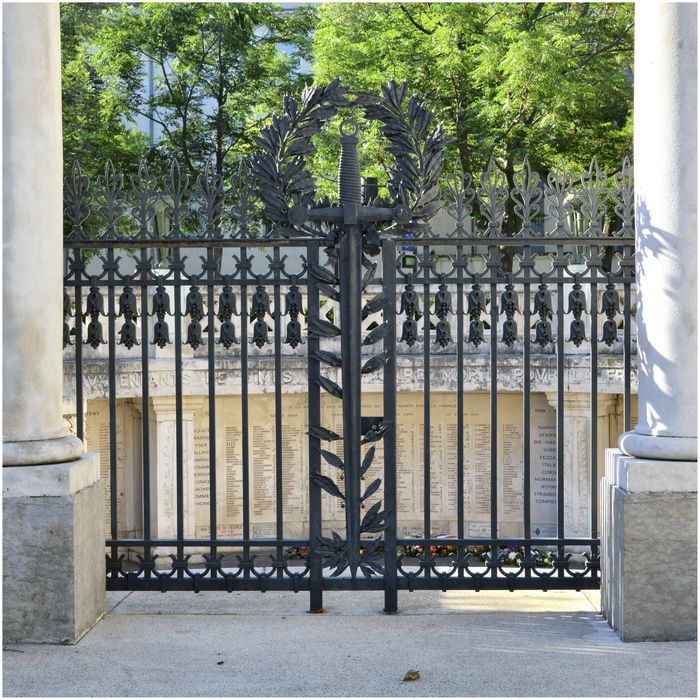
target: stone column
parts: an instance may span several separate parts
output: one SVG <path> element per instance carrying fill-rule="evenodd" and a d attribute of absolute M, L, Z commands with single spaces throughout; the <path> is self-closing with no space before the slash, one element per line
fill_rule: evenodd
<path fill-rule="evenodd" d="M 601 496 L 604 507 L 602 543 L 602 609 L 609 623 L 625 641 L 696 639 L 697 604 L 696 570 L 697 448 L 697 269 L 697 4 L 642 2 L 636 4 L 635 39 L 635 171 L 639 417 L 635 429 L 621 436 L 618 450 L 608 451 Z"/>
<path fill-rule="evenodd" d="M 645 2 L 636 4 L 634 163 L 636 214 L 636 252 L 639 403 L 638 422 L 634 430 L 620 437 L 619 449 L 633 457 L 668 460 L 697 460 L 697 151 L 697 9 L 695 4 Z"/>
<path fill-rule="evenodd" d="M 3 630 L 5 641 L 74 642 L 105 612 L 104 541 L 102 537 L 102 495 L 97 456 L 83 453 L 82 442 L 64 429 L 62 410 L 62 159 L 60 26 L 58 4 L 17 3 L 3 6 L 3 389 Z"/>

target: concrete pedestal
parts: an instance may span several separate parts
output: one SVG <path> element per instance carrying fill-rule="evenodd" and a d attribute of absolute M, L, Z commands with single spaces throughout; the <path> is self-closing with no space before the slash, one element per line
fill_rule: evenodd
<path fill-rule="evenodd" d="M 5 643 L 28 642 L 75 643 L 104 615 L 106 608 L 105 583 L 105 548 L 101 523 L 103 519 L 103 486 L 99 476 L 99 459 L 96 454 L 86 453 L 78 460 L 67 463 L 12 467 L 5 467 L 3 471 L 3 634 Z"/>
<path fill-rule="evenodd" d="M 674 641 L 693 640 L 697 638 L 697 463 L 640 459 L 627 456 L 614 448 L 606 453 L 606 473 L 601 485 L 601 499 L 603 511 L 601 596 L 603 613 L 623 641 Z"/>

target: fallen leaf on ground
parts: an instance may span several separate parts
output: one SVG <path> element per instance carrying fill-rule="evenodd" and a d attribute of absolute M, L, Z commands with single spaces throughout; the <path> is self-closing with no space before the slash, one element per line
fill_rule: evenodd
<path fill-rule="evenodd" d="M 419 671 L 415 670 L 409 670 L 405 675 L 402 682 L 415 681 L 420 679 L 420 675 Z"/>

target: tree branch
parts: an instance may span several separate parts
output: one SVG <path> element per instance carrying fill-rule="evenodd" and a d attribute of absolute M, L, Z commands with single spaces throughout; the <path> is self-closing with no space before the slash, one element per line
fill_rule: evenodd
<path fill-rule="evenodd" d="M 399 3 L 399 7 L 414 27 L 423 33 L 430 36 L 434 34 L 438 26 L 442 26 L 440 22 L 437 23 L 435 27 L 431 30 L 426 29 L 426 28 L 416 21 L 406 8 L 403 3 Z"/>
<path fill-rule="evenodd" d="M 586 56 L 580 59 L 576 65 L 566 69 L 561 74 L 566 74 L 581 69 L 591 62 L 596 57 L 606 52 L 615 53 L 620 51 L 613 51 L 626 36 L 634 25 L 634 22 L 630 22 L 617 37 L 607 44 L 601 47 L 596 49 Z"/>

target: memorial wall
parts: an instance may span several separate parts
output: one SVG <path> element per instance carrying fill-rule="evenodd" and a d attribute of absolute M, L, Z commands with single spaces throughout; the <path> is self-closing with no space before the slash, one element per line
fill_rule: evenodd
<path fill-rule="evenodd" d="M 423 535 L 425 469 L 429 469 L 431 533 L 457 535 L 457 405 L 455 392 L 430 392 L 430 443 L 424 444 L 424 408 L 422 392 L 401 391 L 397 397 L 397 510 L 399 535 Z M 275 395 L 262 393 L 249 396 L 250 535 L 254 538 L 276 537 L 277 484 L 276 473 L 280 468 L 284 537 L 308 537 L 308 471 L 307 394 L 290 392 L 282 395 L 281 434 L 276 440 Z M 488 392 L 470 392 L 464 394 L 464 534 L 469 537 L 490 536 L 491 500 L 490 408 Z M 217 536 L 241 538 L 243 517 L 243 442 L 241 397 L 237 395 L 217 396 L 215 427 Z M 531 394 L 530 433 L 530 499 L 532 534 L 541 537 L 556 536 L 557 488 L 556 432 L 556 394 L 541 392 Z M 208 401 L 205 395 L 183 396 L 183 520 L 186 537 L 209 537 L 210 516 L 210 454 Z M 497 510 L 500 536 L 523 536 L 523 394 L 502 392 L 498 396 L 497 445 Z M 151 488 L 151 535 L 167 538 L 176 534 L 176 418 L 174 396 L 156 396 L 150 400 L 148 466 Z M 568 393 L 565 403 L 565 526 L 567 535 L 589 535 L 590 469 L 590 396 Z M 115 444 L 117 470 L 118 530 L 121 536 L 141 536 L 143 467 L 140 399 L 118 399 Z M 85 440 L 87 449 L 99 453 L 105 492 L 105 530 L 110 532 L 110 425 L 108 400 L 88 400 L 85 415 Z M 620 405 L 617 395 L 599 396 L 598 440 L 599 472 L 603 469 L 602 451 L 617 440 Z M 339 500 L 322 493 L 324 530 L 344 531 L 344 514 Z M 322 397 L 322 425 L 342 434 L 342 402 L 324 393 Z M 364 393 L 362 415 L 382 415 L 382 393 Z M 372 466 L 365 477 L 366 484 L 383 474 L 383 441 L 378 442 Z M 325 442 L 322 447 L 341 456 L 342 442 Z M 337 479 L 338 471 L 322 460 L 322 471 Z M 367 502 L 367 507 L 383 497 L 382 488 Z"/>

